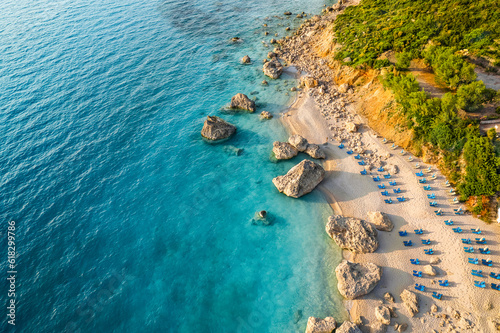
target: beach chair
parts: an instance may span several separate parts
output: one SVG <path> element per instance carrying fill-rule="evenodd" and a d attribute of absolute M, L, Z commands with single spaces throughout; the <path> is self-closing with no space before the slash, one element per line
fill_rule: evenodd
<path fill-rule="evenodd" d="M 482 265 L 484 265 L 490 267 L 492 266 L 492 260 L 490 260 L 482 259 L 481 261 Z"/>
<path fill-rule="evenodd" d="M 380 184 L 378 185 L 377 185 L 379 189 L 385 189 L 385 184 Z"/>
<path fill-rule="evenodd" d="M 423 177 L 423 175 L 424 175 L 422 171 L 419 172 L 415 174 L 417 175 L 415 176 L 419 177 Z"/>
<path fill-rule="evenodd" d="M 471 240 L 469 239 L 462 239 L 462 243 L 465 244 L 471 244 Z"/>
<path fill-rule="evenodd" d="M 429 201 L 429 205 L 432 207 L 438 207 L 438 205 L 437 201 L 431 201 L 430 203 Z"/>
<path fill-rule="evenodd" d="M 416 229 L 414 230 L 415 234 L 419 235 L 423 234 L 423 230 L 421 229 Z"/>
<path fill-rule="evenodd" d="M 428 255 L 432 255 L 434 252 L 432 248 L 430 249 L 424 249 L 424 253 Z"/>
<path fill-rule="evenodd" d="M 471 275 L 479 277 L 483 277 L 482 272 L 482 270 L 472 270 Z"/>
<path fill-rule="evenodd" d="M 433 194 L 429 194 L 427 195 L 428 199 L 435 199 L 436 195 L 435 197 L 435 193 L 431 193 Z"/>
<path fill-rule="evenodd" d="M 397 194 L 398 194 L 402 191 L 401 190 L 400 188 L 396 189 L 393 189 L 393 192 Z"/>
<path fill-rule="evenodd" d="M 366 162 L 362 160 L 363 161 L 359 161 L 358 164 L 362 166 L 366 165 Z"/>
<path fill-rule="evenodd" d="M 419 271 L 413 270 L 413 276 L 418 277 L 422 277 L 422 271 Z"/>
<path fill-rule="evenodd" d="M 451 204 L 459 204 L 460 202 L 459 203 L 458 198 L 453 198 L 455 199 L 449 200 Z"/>
<path fill-rule="evenodd" d="M 393 150 L 397 149 L 398 147 L 399 146 L 394 144 L 396 143 L 393 143 L 393 144 L 390 148 Z"/>
<path fill-rule="evenodd" d="M 385 138 L 383 138 L 382 142 L 385 143 L 387 143 L 387 139 Z"/>
<path fill-rule="evenodd" d="M 489 276 L 495 279 L 500 280 L 500 273 L 496 274 L 494 272 L 490 272 L 490 275 Z"/>
<path fill-rule="evenodd" d="M 440 300 L 442 299 L 443 294 L 438 293 L 440 294 L 436 293 L 438 292 L 433 292 L 432 295 L 432 297 L 437 299 Z"/>
<path fill-rule="evenodd" d="M 474 285 L 477 287 L 481 288 L 485 288 L 486 286 L 485 282 L 483 281 L 479 282 L 481 281 L 474 281 Z"/>
<path fill-rule="evenodd" d="M 491 288 L 495 290 L 500 291 L 500 285 L 494 284 L 495 283 L 491 283 Z"/>
<path fill-rule="evenodd" d="M 359 173 L 362 175 L 367 175 L 367 171 L 368 170 L 364 169 Z"/>
<path fill-rule="evenodd" d="M 464 251 L 467 253 L 472 253 L 474 252 L 474 248 L 472 247 L 464 247 Z"/>
<path fill-rule="evenodd" d="M 404 246 L 408 247 L 413 245 L 411 240 L 409 241 L 404 241 L 403 240 Z"/>
<path fill-rule="evenodd" d="M 476 258 L 468 258 L 468 262 L 472 264 L 478 265 L 479 264 L 479 260 Z"/>
<path fill-rule="evenodd" d="M 415 169 L 419 169 L 420 168 L 420 164 L 418 163 L 416 163 L 414 167 Z"/>
<path fill-rule="evenodd" d="M 353 157 L 356 159 L 359 160 L 361 159 L 361 155 L 359 154 Z"/>
<path fill-rule="evenodd" d="M 437 216 L 442 216 L 443 214 L 442 210 L 440 209 L 436 211 L 434 211 Z"/>
<path fill-rule="evenodd" d="M 436 173 L 435 173 L 430 177 L 429 178 L 429 179 L 434 180 L 437 178 Z"/>
<path fill-rule="evenodd" d="M 420 284 L 415 284 L 415 287 L 413 287 L 417 290 L 424 292 L 425 290 L 425 286 Z"/>
<path fill-rule="evenodd" d="M 376 182 L 380 181 L 380 177 L 378 176 L 371 178 L 374 179 L 372 180 Z"/>
<path fill-rule="evenodd" d="M 343 149 L 345 146 L 342 142 L 338 147 L 339 149 Z"/>
<path fill-rule="evenodd" d="M 491 252 L 487 247 L 485 248 L 479 248 L 480 253 L 483 254 L 490 254 Z"/>
<path fill-rule="evenodd" d="M 452 189 L 446 193 L 451 196 L 457 195 L 456 194 L 456 192 Z"/>
<path fill-rule="evenodd" d="M 462 215 L 465 213 L 461 210 L 455 210 L 454 214 L 457 215 Z"/>
<path fill-rule="evenodd" d="M 452 229 L 454 231 L 452 232 L 458 233 L 462 233 L 463 231 L 460 227 L 457 227 Z"/>
<path fill-rule="evenodd" d="M 381 167 L 376 170 L 379 172 L 384 172 L 384 168 L 382 167 Z"/>
<path fill-rule="evenodd" d="M 414 265 L 419 265 L 420 263 L 419 259 L 410 259 L 410 263 Z"/>
<path fill-rule="evenodd" d="M 388 204 L 392 204 L 393 203 L 392 199 L 385 199 L 384 202 Z"/>
<path fill-rule="evenodd" d="M 454 221 L 450 220 L 445 220 L 444 223 L 445 221 L 445 225 L 449 226 L 454 225 Z"/>
<path fill-rule="evenodd" d="M 479 244 L 483 245 L 487 243 L 487 242 L 484 237 L 482 238 L 475 238 L 476 243 Z"/>
<path fill-rule="evenodd" d="M 352 155 L 353 154 L 353 150 L 349 150 L 345 152 L 349 155 Z"/>
<path fill-rule="evenodd" d="M 428 191 L 432 190 L 431 186 L 429 185 L 427 185 L 422 188 L 426 191 Z"/>
<path fill-rule="evenodd" d="M 405 152 L 403 148 L 400 152 L 400 155 L 403 156 L 407 153 Z"/>
<path fill-rule="evenodd" d="M 413 161 L 413 157 L 411 156 L 409 156 L 408 159 L 408 161 L 411 161 L 409 162 Z"/>
<path fill-rule="evenodd" d="M 399 202 L 403 202 L 407 200 L 408 199 L 403 196 L 400 197 L 397 197 L 397 199 Z"/>
<path fill-rule="evenodd" d="M 423 239 L 421 240 L 423 245 L 430 245 L 431 242 L 430 239 L 424 240 L 426 239 Z"/>
<path fill-rule="evenodd" d="M 438 283 L 440 286 L 447 287 L 449 286 L 449 284 L 448 280 L 438 280 Z"/>
<path fill-rule="evenodd" d="M 392 176 L 388 173 L 389 174 L 384 175 L 385 180 L 386 179 L 390 179 L 391 177 Z"/>
<path fill-rule="evenodd" d="M 380 193 L 384 196 L 389 196 L 389 192 L 386 190 L 384 191 L 383 191 Z"/>
<path fill-rule="evenodd" d="M 432 169 L 430 165 L 426 170 L 423 171 L 427 173 L 433 172 L 432 171 Z"/>
<path fill-rule="evenodd" d="M 389 181 L 389 185 L 394 186 L 396 186 L 396 181 Z"/>
<path fill-rule="evenodd" d="M 399 231 L 399 236 L 403 236 L 401 237 L 407 236 L 407 231 Z"/>
<path fill-rule="evenodd" d="M 419 180 L 419 183 L 424 184 L 427 182 L 426 178 L 423 178 Z"/>
<path fill-rule="evenodd" d="M 471 230 L 473 234 L 481 234 L 482 230 L 481 232 L 480 228 L 478 228 L 472 229 L 471 227 Z"/>
<path fill-rule="evenodd" d="M 448 180 L 443 184 L 446 188 L 447 187 L 451 186 L 451 185 Z"/>

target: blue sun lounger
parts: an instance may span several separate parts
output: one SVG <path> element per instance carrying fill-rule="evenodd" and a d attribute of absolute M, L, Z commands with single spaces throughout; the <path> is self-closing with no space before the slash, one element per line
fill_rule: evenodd
<path fill-rule="evenodd" d="M 385 143 L 387 142 L 387 139 L 385 138 L 383 138 L 382 142 Z"/>
<path fill-rule="evenodd" d="M 381 167 L 376 170 L 379 172 L 384 172 L 384 168 L 382 167 Z"/>
<path fill-rule="evenodd" d="M 486 266 L 491 267 L 492 265 L 492 260 L 488 260 L 482 259 L 482 264 Z"/>
<path fill-rule="evenodd" d="M 407 200 L 408 199 L 403 196 L 400 197 L 397 197 L 397 199 L 399 202 L 403 202 Z"/>
<path fill-rule="evenodd" d="M 446 220 L 444 221 L 446 226 L 447 224 L 449 226 L 454 224 L 454 221 L 450 220 Z"/>
<path fill-rule="evenodd" d="M 462 243 L 465 244 L 471 244 L 471 240 L 469 238 L 467 239 L 462 239 Z"/>
<path fill-rule="evenodd" d="M 482 270 L 472 270 L 471 275 L 479 277 L 483 277 L 482 272 Z"/>
<path fill-rule="evenodd" d="M 443 214 L 442 210 L 440 209 L 436 211 L 434 211 L 437 216 L 442 216 Z"/>
<path fill-rule="evenodd" d="M 447 287 L 449 286 L 449 284 L 448 280 L 438 280 L 438 283 L 440 286 Z"/>
<path fill-rule="evenodd" d="M 430 191 L 432 189 L 430 185 L 427 185 L 422 188 L 426 191 Z"/>
<path fill-rule="evenodd" d="M 397 194 L 398 194 L 402 191 L 401 190 L 400 188 L 396 189 L 393 189 L 393 192 Z"/>
<path fill-rule="evenodd" d="M 429 194 L 427 195 L 428 199 L 435 199 L 436 196 L 435 193 L 431 193 L 433 194 Z"/>
<path fill-rule="evenodd" d="M 474 229 L 471 229 L 472 233 L 475 234 L 480 234 L 483 232 L 478 228 Z"/>
<path fill-rule="evenodd" d="M 367 175 L 367 171 L 368 170 L 364 169 L 359 173 L 362 175 Z"/>
<path fill-rule="evenodd" d="M 361 161 L 357 163 L 362 166 L 366 165 L 366 162 L 365 161 Z"/>
<path fill-rule="evenodd" d="M 467 253 L 472 253 L 474 252 L 474 248 L 472 247 L 464 247 L 464 251 Z"/>
<path fill-rule="evenodd" d="M 419 183 L 424 184 L 428 181 L 424 178 L 423 178 L 419 180 Z"/>
<path fill-rule="evenodd" d="M 414 230 L 415 234 L 419 235 L 423 234 L 423 230 L 421 229 L 416 229 Z"/>
<path fill-rule="evenodd" d="M 389 199 L 384 199 L 384 202 L 388 204 L 392 204 L 393 202 L 391 198 Z"/>
<path fill-rule="evenodd" d="M 416 173 L 416 176 L 421 177 L 423 177 L 424 173 L 423 175 L 423 171 L 419 171 L 421 172 Z"/>
<path fill-rule="evenodd" d="M 432 295 L 432 297 L 440 300 L 442 299 L 443 294 L 438 294 L 437 292 L 433 292 Z"/>
<path fill-rule="evenodd" d="M 345 152 L 348 154 L 349 155 L 353 154 L 353 150 L 349 150 Z"/>
<path fill-rule="evenodd" d="M 413 270 L 413 276 L 418 277 L 422 277 L 422 271 L 419 271 Z"/>
<path fill-rule="evenodd" d="M 396 186 L 396 181 L 389 181 L 389 185 L 394 186 Z"/>
<path fill-rule="evenodd" d="M 454 214 L 457 215 L 462 215 L 465 213 L 462 211 L 455 211 Z"/>
<path fill-rule="evenodd" d="M 374 179 L 372 180 L 376 182 L 380 181 L 380 177 L 378 176 L 371 178 Z"/>
<path fill-rule="evenodd" d="M 477 287 L 481 288 L 485 288 L 486 286 L 485 282 L 483 281 L 479 282 L 481 281 L 474 281 L 474 285 Z"/>
<path fill-rule="evenodd" d="M 359 154 L 353 157 L 358 160 L 361 159 L 361 155 Z"/>
<path fill-rule="evenodd" d="M 410 259 L 410 263 L 414 265 L 419 265 L 420 263 L 419 259 L 418 258 L 416 259 Z"/>
<path fill-rule="evenodd" d="M 341 143 L 338 147 L 338 148 L 343 149 L 345 147 L 343 143 Z"/>
<path fill-rule="evenodd" d="M 401 237 L 406 236 L 407 236 L 407 231 L 399 231 L 399 236 L 403 236 Z"/>
<path fill-rule="evenodd" d="M 428 240 L 422 239 L 422 244 L 425 245 L 430 245 L 431 242 L 429 238 Z"/>
<path fill-rule="evenodd" d="M 487 242 L 484 237 L 482 238 L 475 238 L 476 243 L 479 244 L 483 245 L 487 243 Z"/>
<path fill-rule="evenodd" d="M 391 176 L 389 173 L 383 176 L 385 179 L 390 179 L 391 177 Z"/>
<path fill-rule="evenodd" d="M 485 248 L 479 248 L 480 253 L 483 254 L 490 254 L 491 252 L 487 247 Z"/>
<path fill-rule="evenodd" d="M 476 258 L 468 258 L 468 262 L 472 264 L 478 265 L 479 264 L 479 260 Z"/>
<path fill-rule="evenodd" d="M 415 284 L 415 287 L 413 287 L 417 290 L 424 292 L 425 290 L 425 286 L 420 284 Z"/>
<path fill-rule="evenodd" d="M 428 255 L 432 255 L 434 253 L 432 248 L 430 249 L 424 249 L 424 253 Z"/>
<path fill-rule="evenodd" d="M 491 288 L 495 290 L 500 291 L 500 285 L 492 283 L 491 284 Z"/>
<path fill-rule="evenodd" d="M 380 193 L 384 196 L 389 196 L 389 192 L 386 190 L 384 191 L 383 191 Z"/>
<path fill-rule="evenodd" d="M 454 231 L 452 232 L 458 233 L 462 233 L 463 231 L 460 227 L 457 227 L 452 229 Z"/>
<path fill-rule="evenodd" d="M 496 274 L 494 272 L 490 272 L 490 275 L 489 276 L 495 279 L 500 280 L 500 273 Z"/>
<path fill-rule="evenodd" d="M 438 205 L 437 201 L 431 201 L 430 203 L 429 201 L 429 205 L 432 207 L 438 207 Z"/>
<path fill-rule="evenodd" d="M 385 187 L 385 184 L 380 184 L 378 185 L 377 185 L 379 189 L 385 189 L 386 185 Z"/>
<path fill-rule="evenodd" d="M 413 245 L 411 240 L 409 241 L 404 241 L 403 240 L 404 246 L 408 247 Z"/>

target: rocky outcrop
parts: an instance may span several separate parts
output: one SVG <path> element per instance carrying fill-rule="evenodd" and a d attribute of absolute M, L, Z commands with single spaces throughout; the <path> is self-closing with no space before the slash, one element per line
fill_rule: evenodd
<path fill-rule="evenodd" d="M 368 217 L 368 221 L 374 225 L 377 230 L 384 231 L 391 231 L 393 228 L 393 224 L 392 222 L 386 214 L 382 212 L 369 212 L 367 213 Z"/>
<path fill-rule="evenodd" d="M 327 317 L 324 319 L 313 317 L 309 317 L 305 333 L 332 333 L 333 331 L 336 327 L 336 322 L 334 318 L 332 317 Z"/>
<path fill-rule="evenodd" d="M 437 273 L 435 269 L 432 265 L 428 265 L 424 266 L 422 270 L 423 270 L 424 273 L 430 276 L 436 276 Z"/>
<path fill-rule="evenodd" d="M 289 137 L 288 142 L 298 150 L 298 151 L 303 152 L 307 149 L 308 143 L 308 141 L 300 135 L 296 134 Z"/>
<path fill-rule="evenodd" d="M 298 150 L 294 147 L 288 143 L 284 142 L 275 141 L 273 144 L 273 152 L 275 156 L 278 160 L 290 159 L 298 155 Z"/>
<path fill-rule="evenodd" d="M 400 294 L 400 296 L 402 301 L 410 316 L 411 317 L 413 317 L 417 312 L 418 314 L 419 310 L 418 298 L 416 294 L 406 289 Z"/>
<path fill-rule="evenodd" d="M 273 79 L 278 79 L 282 73 L 283 71 L 283 67 L 281 63 L 276 59 L 266 62 L 263 66 L 263 70 L 264 74 Z"/>
<path fill-rule="evenodd" d="M 272 119 L 273 117 L 273 116 L 270 112 L 266 111 L 262 111 L 260 115 L 261 119 Z"/>
<path fill-rule="evenodd" d="M 381 278 L 382 270 L 376 265 L 372 263 L 362 264 L 350 262 L 344 259 L 335 270 L 338 282 L 338 290 L 343 297 L 347 299 L 353 299 L 367 294 L 372 290 L 373 290 Z"/>
<path fill-rule="evenodd" d="M 324 152 L 322 151 L 318 145 L 314 144 L 309 144 L 304 152 L 313 158 L 318 159 L 323 159 L 326 157 Z"/>
<path fill-rule="evenodd" d="M 370 253 L 375 251 L 378 247 L 377 231 L 372 225 L 363 220 L 350 217 L 345 217 L 338 215 L 329 216 L 329 220 L 326 226 L 326 231 L 331 238 L 336 242 L 338 246 L 356 253 Z"/>
<path fill-rule="evenodd" d="M 291 197 L 298 198 L 310 192 L 324 179 L 325 171 L 320 165 L 308 160 L 304 160 L 290 169 L 286 175 L 280 176 L 273 179 L 273 183 L 279 191 Z"/>
<path fill-rule="evenodd" d="M 247 55 L 245 55 L 241 60 L 242 63 L 245 64 L 249 64 L 251 61 L 250 57 Z"/>
<path fill-rule="evenodd" d="M 245 94 L 239 93 L 232 97 L 230 105 L 230 108 L 247 110 L 251 112 L 255 112 L 256 108 L 255 106 L 255 102 L 249 99 Z"/>
<path fill-rule="evenodd" d="M 362 333 L 362 332 L 357 326 L 357 325 L 349 321 L 345 321 L 335 332 L 336 333 Z"/>
<path fill-rule="evenodd" d="M 388 307 L 381 305 L 380 305 L 375 308 L 375 316 L 378 321 L 385 325 L 390 325 L 391 317 L 390 311 Z"/>
<path fill-rule="evenodd" d="M 201 134 L 204 138 L 215 141 L 225 139 L 233 135 L 236 131 L 236 126 L 235 126 L 216 116 L 207 116 L 202 129 Z"/>

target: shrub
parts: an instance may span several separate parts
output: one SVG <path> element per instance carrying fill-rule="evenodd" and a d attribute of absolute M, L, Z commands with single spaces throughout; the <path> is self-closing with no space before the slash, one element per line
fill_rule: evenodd
<path fill-rule="evenodd" d="M 476 81 L 469 84 L 460 86 L 456 94 L 457 98 L 457 106 L 462 109 L 468 112 L 476 112 L 482 108 L 482 104 L 490 100 L 494 97 L 496 93 L 494 90 L 486 88 L 486 87 L 482 81 Z"/>

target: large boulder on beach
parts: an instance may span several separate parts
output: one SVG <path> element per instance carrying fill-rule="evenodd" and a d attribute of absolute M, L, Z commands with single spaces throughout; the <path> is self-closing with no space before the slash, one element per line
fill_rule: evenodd
<path fill-rule="evenodd" d="M 303 152 L 307 149 L 308 145 L 308 141 L 303 137 L 300 135 L 296 134 L 289 137 L 288 142 L 298 150 L 298 151 Z"/>
<path fill-rule="evenodd" d="M 389 164 L 388 166 L 387 164 L 387 170 L 389 173 L 395 175 L 393 174 L 398 174 L 399 172 L 399 167 L 397 165 L 393 164 Z"/>
<path fill-rule="evenodd" d="M 394 228 L 392 227 L 394 226 L 392 222 L 386 214 L 382 212 L 369 212 L 367 213 L 368 217 L 368 221 L 374 225 L 377 230 L 384 231 L 390 231 Z"/>
<path fill-rule="evenodd" d="M 249 99 L 247 95 L 240 93 L 239 93 L 232 97 L 230 105 L 230 108 L 240 109 L 247 110 L 251 112 L 255 112 L 256 108 L 255 106 L 255 102 L 253 100 Z"/>
<path fill-rule="evenodd" d="M 375 316 L 378 321 L 385 325 L 390 325 L 391 317 L 391 315 L 390 311 L 388 307 L 383 305 L 380 305 L 375 308 Z"/>
<path fill-rule="evenodd" d="M 363 220 L 350 217 L 344 217 L 340 215 L 331 215 L 326 226 L 326 231 L 331 238 L 336 242 L 339 247 L 349 250 L 355 253 L 370 253 L 375 251 L 378 247 L 379 243 L 377 237 L 377 230 L 370 224 Z"/>
<path fill-rule="evenodd" d="M 298 150 L 290 144 L 286 142 L 282 142 L 276 141 L 273 144 L 273 152 L 275 156 L 278 160 L 290 159 L 298 155 Z"/>
<path fill-rule="evenodd" d="M 309 317 L 305 333 L 331 333 L 335 330 L 336 326 L 336 322 L 334 318 L 332 317 L 327 317 L 324 319 L 313 317 Z"/>
<path fill-rule="evenodd" d="M 274 59 L 270 61 L 265 63 L 263 66 L 263 70 L 264 74 L 273 79 L 278 79 L 282 73 L 283 71 L 283 67 L 281 63 L 276 59 L 274 57 Z"/>
<path fill-rule="evenodd" d="M 204 138 L 215 141 L 225 139 L 233 135 L 236 131 L 236 126 L 235 126 L 216 116 L 207 116 L 202 129 L 201 134 Z"/>
<path fill-rule="evenodd" d="M 400 296 L 402 301 L 410 316 L 411 317 L 412 317 L 417 313 L 419 312 L 418 296 L 414 293 L 406 289 L 400 294 Z"/>
<path fill-rule="evenodd" d="M 318 145 L 314 144 L 309 144 L 304 152 L 313 158 L 318 159 L 323 159 L 326 157 L 325 154 Z"/>
<path fill-rule="evenodd" d="M 423 272 L 427 275 L 432 276 L 436 276 L 437 274 L 436 270 L 435 269 L 432 265 L 425 265 L 422 269 Z"/>
<path fill-rule="evenodd" d="M 357 326 L 357 325 L 349 321 L 345 321 L 335 332 L 336 333 L 362 333 L 362 332 Z"/>
<path fill-rule="evenodd" d="M 382 273 L 382 269 L 373 263 L 359 264 L 361 263 L 354 263 L 344 260 L 337 267 L 335 271 L 338 282 L 338 290 L 343 297 L 351 300 L 367 294 L 372 291 L 380 280 Z"/>
<path fill-rule="evenodd" d="M 357 125 L 355 123 L 351 122 L 346 122 L 345 127 L 346 131 L 351 132 L 349 133 L 353 133 L 357 131 Z"/>
<path fill-rule="evenodd" d="M 300 197 L 312 191 L 325 177 L 325 170 L 318 164 L 308 160 L 304 160 L 290 169 L 286 175 L 276 177 L 272 180 L 277 189 L 288 196 L 296 198 Z"/>

